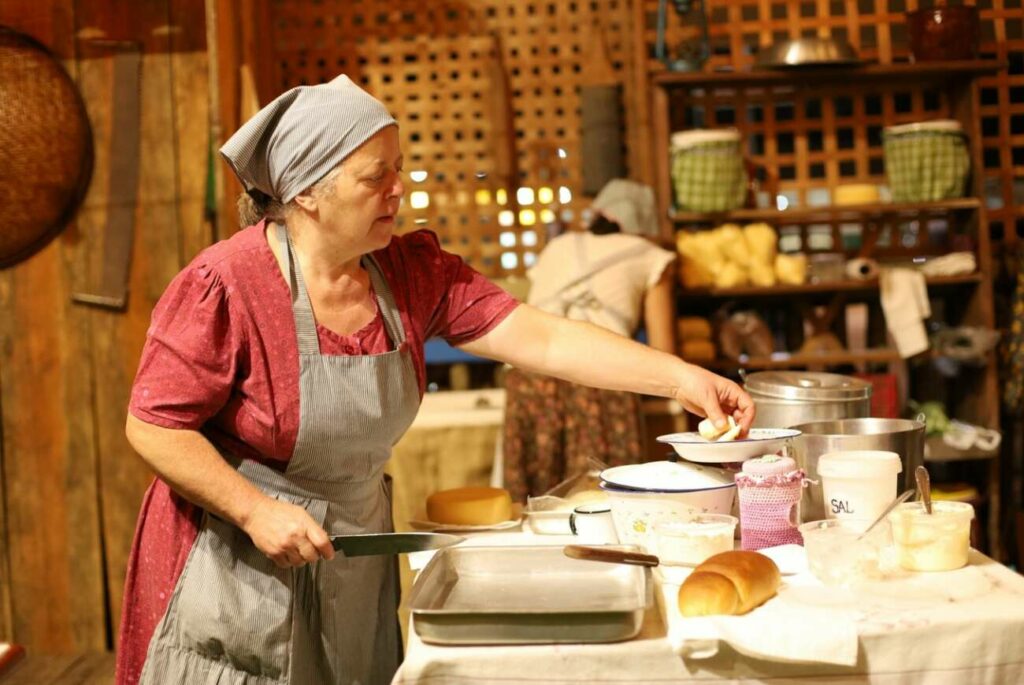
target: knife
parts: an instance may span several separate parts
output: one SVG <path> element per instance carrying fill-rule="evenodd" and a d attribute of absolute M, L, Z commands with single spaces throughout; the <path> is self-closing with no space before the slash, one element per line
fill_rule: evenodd
<path fill-rule="evenodd" d="M 582 560 L 612 563 L 619 563 L 652 567 L 660 565 L 658 556 L 621 550 L 579 545 L 566 545 L 563 550 L 564 554 L 569 557 Z"/>
<path fill-rule="evenodd" d="M 407 532 L 401 533 L 360 534 L 331 536 L 332 546 L 347 557 L 374 555 L 397 554 L 437 549 L 461 543 L 465 538 L 449 534 L 426 532 Z"/>

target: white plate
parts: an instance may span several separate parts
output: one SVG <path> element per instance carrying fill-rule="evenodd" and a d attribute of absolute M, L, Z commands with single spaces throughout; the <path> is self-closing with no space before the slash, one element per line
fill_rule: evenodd
<path fill-rule="evenodd" d="M 723 463 L 738 462 L 768 454 L 776 453 L 785 446 L 787 442 L 800 435 L 801 431 L 793 429 L 759 428 L 752 428 L 746 438 L 738 440 L 721 442 L 708 442 L 696 432 L 675 433 L 656 437 L 657 441 L 671 445 L 678 455 L 689 461 L 705 463 Z"/>
<path fill-rule="evenodd" d="M 518 517 L 507 521 L 503 521 L 495 524 L 477 525 L 442 524 L 423 520 L 411 520 L 408 522 L 411 527 L 418 531 L 441 532 L 476 532 L 506 530 L 517 527 L 522 523 L 522 517 Z"/>
<path fill-rule="evenodd" d="M 668 492 L 684 492 L 725 487 L 731 487 L 735 484 L 734 473 L 718 468 L 683 462 L 659 461 L 613 467 L 601 472 L 601 479 L 612 486 L 634 490 Z"/>

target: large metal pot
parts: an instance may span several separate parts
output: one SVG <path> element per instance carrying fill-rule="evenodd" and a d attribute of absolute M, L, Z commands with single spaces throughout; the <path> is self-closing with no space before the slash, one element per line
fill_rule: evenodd
<path fill-rule="evenodd" d="M 866 417 L 870 415 L 870 400 L 872 387 L 869 382 L 848 376 L 826 373 L 799 371 L 766 371 L 746 375 L 745 388 L 755 402 L 757 412 L 753 427 L 786 428 L 814 421 Z"/>
<path fill-rule="evenodd" d="M 812 422 L 793 426 L 802 433 L 794 442 L 794 455 L 798 464 L 811 480 L 819 480 L 817 467 L 819 458 L 828 452 L 859 450 L 883 450 L 898 453 L 902 462 L 901 490 L 914 486 L 914 469 L 923 463 L 925 425 L 924 421 L 876 418 L 857 418 L 841 420 Z M 801 516 L 806 521 L 824 518 L 821 484 L 810 484 L 804 491 Z"/>

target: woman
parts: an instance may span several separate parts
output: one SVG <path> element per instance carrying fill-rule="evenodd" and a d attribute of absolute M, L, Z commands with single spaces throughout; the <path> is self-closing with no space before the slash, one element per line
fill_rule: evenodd
<path fill-rule="evenodd" d="M 578 380 L 680 398 L 689 408 L 720 420 L 730 412 L 748 426 L 753 419 L 753 403 L 734 383 L 583 324 L 568 322 L 519 304 L 447 252 L 425 230 L 394 238 L 394 219 L 404 192 L 397 124 L 382 105 L 343 76 L 328 84 L 289 90 L 247 122 L 220 150 L 247 189 L 250 227 L 204 251 L 175 279 L 157 305 L 134 386 L 126 431 L 133 446 L 158 475 L 143 503 L 127 577 L 118 656 L 118 683 L 389 683 L 400 658 L 394 557 L 335 558 L 328 534 L 392 531 L 384 464 L 392 446 L 413 421 L 424 388 L 423 342 L 436 334 L 470 352 Z M 597 359 L 604 361 L 600 373 L 588 373 Z"/>
<path fill-rule="evenodd" d="M 647 239 L 658 235 L 654 194 L 650 187 L 623 179 L 613 179 L 600 191 L 592 206 L 595 216 L 587 232 L 567 232 L 550 241 L 528 273 L 531 285 L 527 303 L 549 312 L 575 320 L 587 321 L 622 336 L 632 337 L 643 317 L 650 346 L 670 354 L 675 354 L 674 270 L 670 268 L 676 256 Z M 505 486 L 518 501 L 544 493 L 569 476 L 587 470 L 590 457 L 611 465 L 641 462 L 643 446 L 643 419 L 637 394 L 579 385 L 514 369 L 506 377 L 507 400 L 503 441 Z"/>

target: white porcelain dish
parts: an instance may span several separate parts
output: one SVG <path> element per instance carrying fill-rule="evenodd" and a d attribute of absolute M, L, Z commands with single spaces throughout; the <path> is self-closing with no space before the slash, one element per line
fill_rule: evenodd
<path fill-rule="evenodd" d="M 768 454 L 776 453 L 801 434 L 800 430 L 775 428 L 751 428 L 746 438 L 723 442 L 709 442 L 693 431 L 658 436 L 656 441 L 671 445 L 679 456 L 689 461 L 703 463 L 729 463 L 738 462 Z"/>
<path fill-rule="evenodd" d="M 645 491 L 672 492 L 684 492 L 734 486 L 734 474 L 723 469 L 685 462 L 656 461 L 652 462 L 619 466 L 601 471 L 601 480 L 615 488 Z"/>

